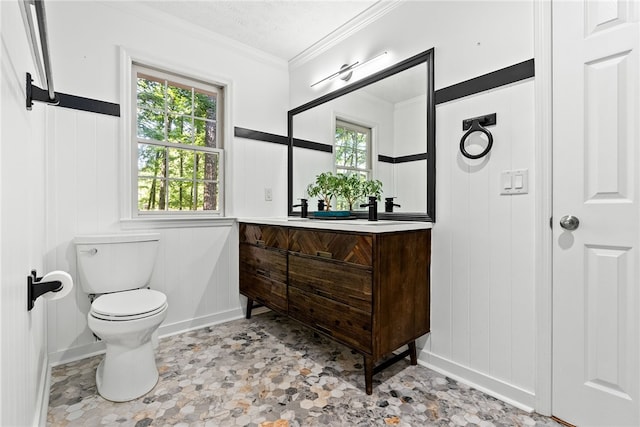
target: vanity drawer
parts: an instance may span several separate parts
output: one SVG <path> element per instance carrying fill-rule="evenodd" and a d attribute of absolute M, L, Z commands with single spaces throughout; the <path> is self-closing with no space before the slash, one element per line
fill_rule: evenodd
<path fill-rule="evenodd" d="M 337 260 L 360 265 L 372 266 L 372 255 L 373 237 L 369 234 L 354 234 L 291 228 L 289 231 L 289 250 L 293 252 Z"/>
<path fill-rule="evenodd" d="M 287 229 L 283 227 L 245 223 L 240 223 L 239 228 L 239 239 L 240 243 L 245 243 L 267 247 L 275 248 L 285 250 L 288 248 L 288 238 Z"/>
<path fill-rule="evenodd" d="M 269 279 L 281 282 L 286 284 L 287 278 L 287 256 L 286 252 L 282 251 L 254 246 L 246 244 L 240 244 L 240 268 L 253 275 L 265 277 Z"/>
<path fill-rule="evenodd" d="M 240 293 L 277 311 L 287 314 L 287 279 L 286 275 L 287 257 L 286 252 L 254 246 L 247 244 L 240 244 L 240 258 L 239 281 Z"/>
<path fill-rule="evenodd" d="M 252 275 L 245 271 L 240 271 L 240 293 L 253 300 L 283 314 L 287 314 L 287 289 L 286 284 L 268 279 L 260 276 Z"/>
<path fill-rule="evenodd" d="M 371 269 L 339 262 L 327 261 L 302 255 L 290 254 L 289 259 L 289 285 L 310 293 L 326 297 L 359 309 L 370 312 L 372 305 L 372 274 Z"/>
<path fill-rule="evenodd" d="M 341 303 L 324 297 L 309 293 L 294 287 L 289 287 L 289 316 L 355 349 L 368 353 L 372 353 L 371 313 Z"/>

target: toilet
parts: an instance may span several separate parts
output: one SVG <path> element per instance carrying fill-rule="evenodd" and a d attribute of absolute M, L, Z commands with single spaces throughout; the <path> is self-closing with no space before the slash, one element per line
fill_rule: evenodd
<path fill-rule="evenodd" d="M 96 370 L 96 383 L 99 394 L 107 400 L 118 402 L 133 400 L 149 392 L 156 384 L 159 376 L 156 364 L 152 337 L 166 317 L 168 307 L 166 295 L 161 292 L 147 288 L 156 258 L 160 235 L 156 233 L 80 236 L 74 239 L 80 285 L 93 301 L 88 316 L 88 325 L 92 332 L 106 343 L 106 354 Z"/>

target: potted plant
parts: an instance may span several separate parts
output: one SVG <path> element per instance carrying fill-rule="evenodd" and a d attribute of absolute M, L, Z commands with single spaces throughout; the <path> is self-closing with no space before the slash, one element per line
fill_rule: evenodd
<path fill-rule="evenodd" d="M 337 177 L 330 172 L 325 172 L 316 176 L 315 182 L 308 185 L 307 188 L 307 194 L 311 197 L 318 197 L 324 200 L 325 210 L 330 210 L 332 198 L 336 195 L 337 185 Z"/>
<path fill-rule="evenodd" d="M 337 184 L 336 194 L 339 198 L 340 196 L 348 206 L 348 210 L 352 212 L 354 204 L 359 200 L 369 196 L 374 196 L 379 200 L 382 192 L 382 182 L 378 180 L 367 180 L 361 175 L 356 173 L 346 174 L 338 173 L 336 179 L 336 186 Z"/>

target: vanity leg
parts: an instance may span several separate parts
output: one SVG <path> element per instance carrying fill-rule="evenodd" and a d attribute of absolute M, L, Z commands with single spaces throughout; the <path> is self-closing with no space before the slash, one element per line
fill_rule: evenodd
<path fill-rule="evenodd" d="M 246 317 L 246 319 L 250 319 L 253 306 L 253 299 L 249 298 L 247 298 Z"/>
<path fill-rule="evenodd" d="M 364 359 L 365 379 L 365 390 L 367 395 L 372 395 L 372 384 L 373 378 L 374 362 L 372 357 L 364 355 Z"/>
<path fill-rule="evenodd" d="M 408 349 L 409 347 L 411 365 L 417 365 L 417 354 L 416 345 L 415 341 L 410 341 L 412 342 L 408 343 Z"/>

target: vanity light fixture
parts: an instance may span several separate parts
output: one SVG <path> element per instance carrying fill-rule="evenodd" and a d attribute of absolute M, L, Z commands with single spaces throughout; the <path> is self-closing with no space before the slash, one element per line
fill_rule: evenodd
<path fill-rule="evenodd" d="M 354 69 L 365 65 L 373 61 L 382 57 L 387 54 L 387 50 L 380 53 L 364 61 L 357 61 L 351 64 L 343 64 L 339 70 L 331 75 L 316 82 L 311 85 L 311 88 L 319 84 L 338 77 L 344 81 L 348 81 L 351 77 Z"/>

